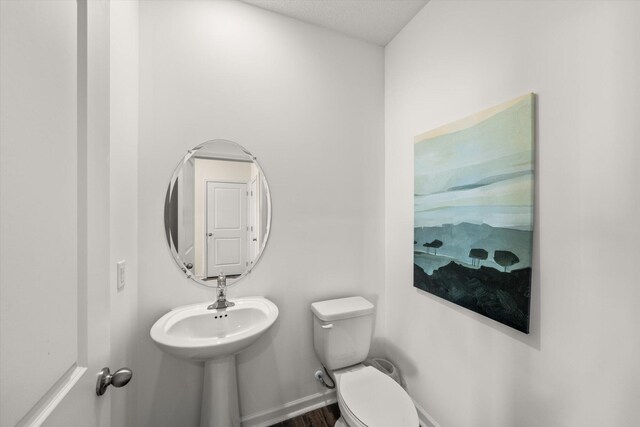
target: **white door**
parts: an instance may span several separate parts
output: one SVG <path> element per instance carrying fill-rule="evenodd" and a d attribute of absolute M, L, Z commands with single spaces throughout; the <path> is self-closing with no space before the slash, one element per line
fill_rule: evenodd
<path fill-rule="evenodd" d="M 207 181 L 206 216 L 207 268 L 207 277 L 214 277 L 222 273 L 228 276 L 240 274 L 246 269 L 247 259 L 247 220 L 246 216 L 247 210 L 247 192 L 245 183 L 231 183 Z"/>
<path fill-rule="evenodd" d="M 105 1 L 28 1 L 4 0 L 0 3 L 1 34 L 0 71 L 1 128 L 0 303 L 0 426 L 110 426 L 110 392 L 99 398 L 95 394 L 96 372 L 109 363 L 109 288 L 109 173 L 107 160 L 109 151 L 109 66 L 108 62 L 109 4 Z"/>

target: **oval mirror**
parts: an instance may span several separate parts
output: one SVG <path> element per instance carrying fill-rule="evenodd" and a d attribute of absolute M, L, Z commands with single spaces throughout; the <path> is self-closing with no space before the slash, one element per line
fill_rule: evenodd
<path fill-rule="evenodd" d="M 188 151 L 175 169 L 167 190 L 164 211 L 166 239 L 173 257 L 186 276 L 205 286 L 216 286 L 218 276 L 224 274 L 228 284 L 232 284 L 250 272 L 262 254 L 269 236 L 271 216 L 271 202 L 269 188 L 262 169 L 253 155 L 237 143 L 224 140 L 211 140 Z"/>

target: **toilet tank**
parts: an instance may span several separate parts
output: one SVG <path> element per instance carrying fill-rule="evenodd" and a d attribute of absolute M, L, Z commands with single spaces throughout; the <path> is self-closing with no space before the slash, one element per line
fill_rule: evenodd
<path fill-rule="evenodd" d="M 334 370 L 357 364 L 365 360 L 369 351 L 373 329 L 373 318 L 374 306 L 361 296 L 352 297 L 315 302 L 310 305 L 313 315 L 314 345 L 316 354 L 322 363 L 327 369 Z"/>

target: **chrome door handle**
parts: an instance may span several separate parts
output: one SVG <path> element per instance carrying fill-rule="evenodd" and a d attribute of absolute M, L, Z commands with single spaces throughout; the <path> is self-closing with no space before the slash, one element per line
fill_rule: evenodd
<path fill-rule="evenodd" d="M 97 396 L 101 396 L 105 393 L 108 386 L 112 385 L 117 388 L 122 387 L 129 383 L 132 377 L 132 373 L 131 369 L 127 368 L 122 368 L 112 374 L 111 375 L 110 370 L 108 367 L 104 367 L 100 372 L 96 384 L 96 392 Z"/>

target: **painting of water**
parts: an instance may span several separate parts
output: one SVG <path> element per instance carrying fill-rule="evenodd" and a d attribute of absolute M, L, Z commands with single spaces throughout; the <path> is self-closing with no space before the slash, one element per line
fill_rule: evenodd
<path fill-rule="evenodd" d="M 414 147 L 414 286 L 422 290 L 474 311 L 525 333 L 529 333 L 529 314 L 531 286 L 534 199 L 534 148 L 535 94 L 528 94 L 416 137 Z"/>

